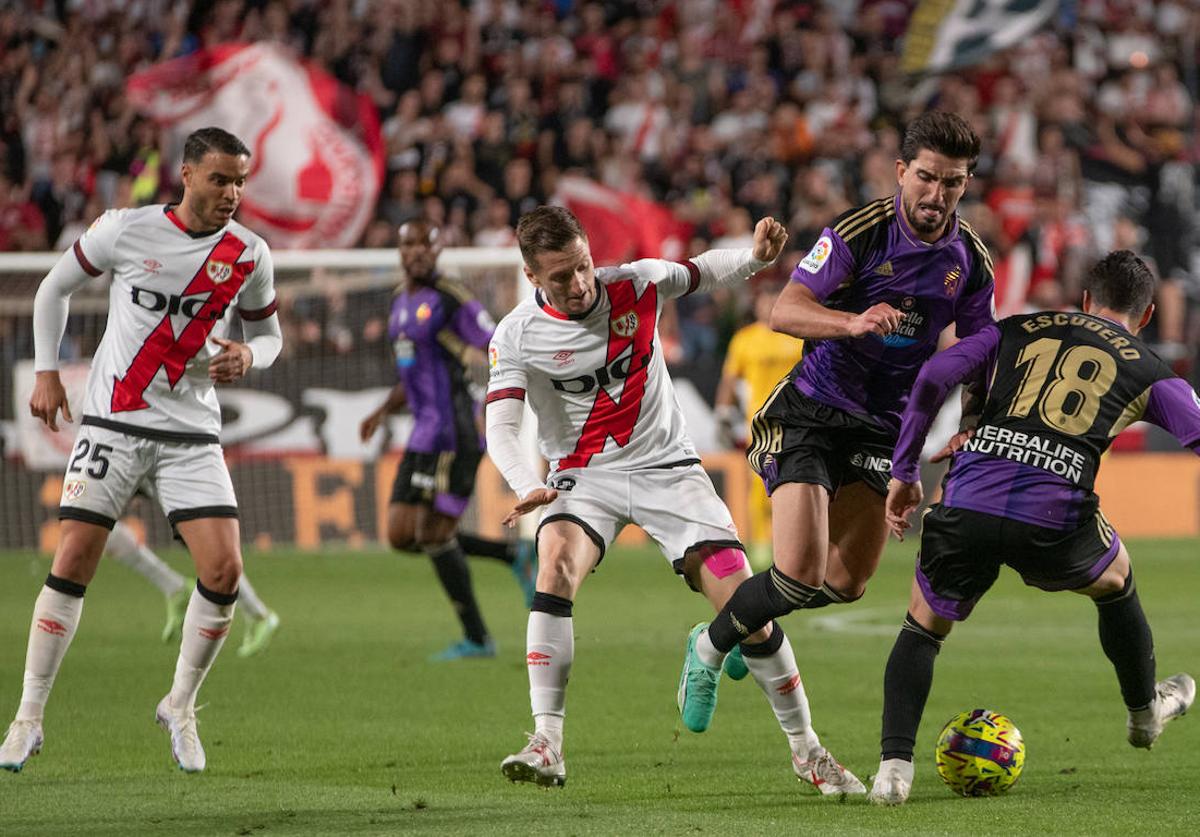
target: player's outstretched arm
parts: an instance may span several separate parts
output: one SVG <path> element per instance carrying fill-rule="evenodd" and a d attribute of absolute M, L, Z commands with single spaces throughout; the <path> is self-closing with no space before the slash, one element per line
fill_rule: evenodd
<path fill-rule="evenodd" d="M 903 314 L 887 303 L 879 303 L 859 314 L 827 308 L 817 298 L 812 289 L 803 283 L 792 281 L 780 294 L 771 313 L 770 325 L 773 330 L 804 339 L 834 339 L 857 338 L 872 334 L 885 336 L 895 330 L 903 319 Z"/>
<path fill-rule="evenodd" d="M 68 401 L 58 373 L 58 353 L 69 312 L 69 299 L 72 293 L 80 288 L 90 277 L 73 250 L 62 255 L 40 285 L 35 296 L 33 313 L 36 381 L 29 403 L 31 414 L 45 422 L 54 431 L 58 431 L 57 416 L 61 409 L 64 420 L 73 421 Z"/>
<path fill-rule="evenodd" d="M 524 407 L 523 400 L 514 396 L 490 399 L 486 407 L 486 437 L 488 454 L 520 501 L 503 519 L 504 526 L 511 527 L 515 525 L 519 517 L 556 499 L 558 491 L 545 487 L 522 452 L 519 436 Z"/>
<path fill-rule="evenodd" d="M 371 438 L 386 417 L 403 409 L 407 402 L 405 389 L 401 382 L 397 382 L 389 392 L 383 404 L 367 416 L 360 424 L 360 440 L 365 443 Z"/>

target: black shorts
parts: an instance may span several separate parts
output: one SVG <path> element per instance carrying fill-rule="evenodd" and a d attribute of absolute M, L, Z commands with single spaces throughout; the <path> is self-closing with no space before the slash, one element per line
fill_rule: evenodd
<path fill-rule="evenodd" d="M 463 514 L 474 488 L 477 469 L 482 458 L 482 451 L 475 447 L 459 451 L 423 452 L 406 451 L 399 466 L 391 494 L 391 503 L 418 504 L 428 505 L 438 512 L 457 519 Z"/>
<path fill-rule="evenodd" d="M 784 483 L 802 483 L 823 485 L 832 495 L 842 486 L 861 480 L 881 496 L 886 496 L 891 469 L 891 458 L 896 439 L 893 433 L 869 421 L 811 398 L 797 390 L 789 374 L 774 390 L 752 421 L 752 436 L 747 455 L 751 468 L 762 478 L 768 494 Z"/>
<path fill-rule="evenodd" d="M 926 600 L 937 615 L 953 621 L 963 621 L 998 577 L 1000 565 L 1006 564 L 1018 572 L 1026 584 L 1048 591 L 1077 590 L 1088 586 L 1100 576 L 1116 556 L 1121 545 L 1118 535 L 1098 509 L 1094 518 L 1070 530 L 1051 529 L 993 515 L 935 504 L 925 515 L 915 576 Z"/>

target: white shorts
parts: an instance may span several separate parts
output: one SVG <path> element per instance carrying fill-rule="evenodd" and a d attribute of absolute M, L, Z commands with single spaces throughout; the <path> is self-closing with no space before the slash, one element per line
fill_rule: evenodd
<path fill-rule="evenodd" d="M 111 528 L 138 491 L 157 499 L 171 524 L 206 517 L 237 517 L 237 500 L 220 445 L 171 442 L 139 437 L 92 425 L 84 425 L 80 428 L 65 474 L 59 512 L 59 519 L 74 519 Z"/>
<path fill-rule="evenodd" d="M 550 478 L 548 485 L 558 491 L 558 497 L 544 509 L 538 528 L 556 520 L 569 520 L 581 526 L 599 548 L 602 560 L 607 548 L 627 524 L 637 524 L 653 539 L 678 573 L 682 571 L 682 562 L 686 553 L 699 545 L 710 544 L 743 548 L 729 510 L 717 493 L 708 475 L 698 463 L 671 468 L 618 471 L 587 468 L 559 471 Z"/>

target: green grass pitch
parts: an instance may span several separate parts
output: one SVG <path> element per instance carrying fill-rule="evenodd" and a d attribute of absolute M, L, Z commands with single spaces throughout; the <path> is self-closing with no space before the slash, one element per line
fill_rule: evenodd
<path fill-rule="evenodd" d="M 426 560 L 378 553 L 249 555 L 250 577 L 284 622 L 273 646 L 259 659 L 239 660 L 240 620 L 201 695 L 200 732 L 208 753 L 208 772 L 190 777 L 172 767 L 167 737 L 152 722 L 154 707 L 169 685 L 176 650 L 156 641 L 164 609 L 158 593 L 120 566 L 103 565 L 89 592 L 81 626 L 48 706 L 45 749 L 19 774 L 0 773 L 0 834 L 551 834 L 946 833 L 1194 833 L 1200 772 L 1200 716 L 1173 723 L 1153 752 L 1135 751 L 1124 742 L 1124 713 L 1113 673 L 1097 644 L 1093 606 L 1079 596 L 1033 592 L 1008 572 L 943 650 L 919 743 L 917 779 L 910 804 L 891 810 L 821 799 L 792 778 L 785 740 L 752 680 L 723 683 L 715 724 L 702 736 L 683 731 L 673 702 L 686 629 L 708 613 L 652 550 L 614 550 L 585 585 L 576 606 L 576 656 L 568 702 L 566 755 L 569 781 L 562 791 L 510 785 L 499 773 L 500 758 L 520 747 L 530 726 L 523 659 L 525 615 L 507 569 L 482 560 L 472 563 L 485 612 L 502 652 L 496 660 L 433 665 L 425 659 L 455 636 L 455 625 Z M 877 763 L 882 671 L 907 601 L 914 547 L 892 544 L 864 602 L 786 618 L 823 742 L 865 781 Z M 1029 755 L 1023 778 L 1005 798 L 965 800 L 950 795 L 933 770 L 932 743 L 942 723 L 956 711 L 978 706 L 1009 713 L 1024 733 Z M 1159 673 L 1200 672 L 1200 629 L 1195 614 L 1200 582 L 1200 546 L 1194 541 L 1132 543 L 1139 590 L 1155 631 Z M 18 702 L 30 609 L 48 563 L 29 554 L 0 554 L 0 711 L 6 721 Z"/>

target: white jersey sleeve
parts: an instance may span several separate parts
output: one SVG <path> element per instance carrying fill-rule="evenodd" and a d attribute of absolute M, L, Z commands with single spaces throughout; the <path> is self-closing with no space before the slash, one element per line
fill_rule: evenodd
<path fill-rule="evenodd" d="M 114 268 L 118 258 L 117 252 L 118 240 L 124 228 L 130 210 L 120 209 L 109 209 L 98 217 L 77 241 L 74 246 L 74 253 L 80 264 L 90 275 L 97 276 Z"/>
<path fill-rule="evenodd" d="M 250 272 L 237 300 L 238 313 L 245 319 L 252 320 L 264 319 L 277 309 L 274 282 L 273 261 L 268 246 L 260 239 L 255 239 L 255 251 L 250 255 L 254 262 L 254 267 Z"/>
<path fill-rule="evenodd" d="M 599 281 L 606 284 L 632 279 L 641 291 L 649 284 L 654 284 L 657 288 L 658 294 L 665 299 L 681 297 L 696 290 L 699 286 L 700 274 L 695 264 L 689 261 L 681 263 L 657 259 L 642 259 L 631 263 L 624 264 L 617 268 L 603 268 L 596 271 L 596 276 Z"/>
<path fill-rule="evenodd" d="M 488 348 L 489 376 L 487 402 L 512 397 L 523 400 L 528 384 L 528 379 L 521 352 L 521 320 L 510 316 L 503 319 L 494 332 Z"/>

